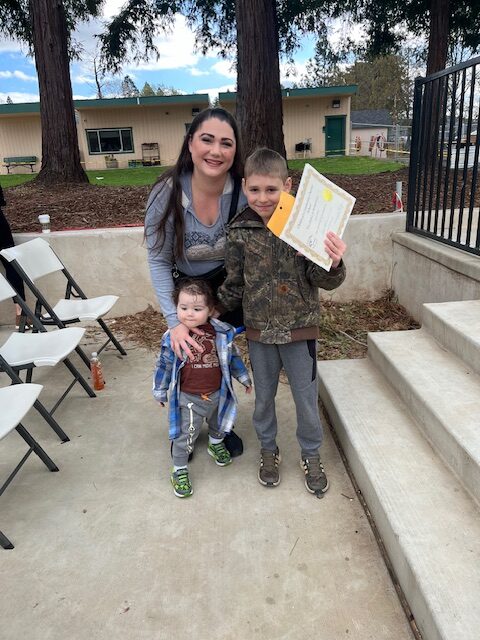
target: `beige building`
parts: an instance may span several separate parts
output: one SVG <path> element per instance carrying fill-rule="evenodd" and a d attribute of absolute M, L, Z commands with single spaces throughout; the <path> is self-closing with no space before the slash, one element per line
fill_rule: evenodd
<path fill-rule="evenodd" d="M 288 159 L 304 157 L 322 157 L 332 155 L 348 155 L 350 143 L 350 112 L 351 96 L 356 93 L 357 85 L 340 86 L 294 89 L 282 89 L 283 103 L 283 125 L 286 153 Z M 236 93 L 227 92 L 219 94 L 219 101 L 222 106 L 233 113 L 235 112 Z"/>
<path fill-rule="evenodd" d="M 124 168 L 138 164 L 173 164 L 188 126 L 195 114 L 209 105 L 208 93 L 190 95 L 162 96 L 74 101 L 75 106 L 81 162 L 86 169 L 103 169 L 116 166 Z M 356 92 L 356 85 L 283 90 L 284 132 L 287 157 L 322 157 L 326 155 L 348 155 L 351 134 L 350 115 L 351 96 Z M 0 104 L 0 172 L 6 174 L 5 158 L 34 158 L 33 171 L 39 171 L 41 162 L 41 135 L 39 103 Z M 219 97 L 221 105 L 234 114 L 236 93 L 221 93 Z M 10 167 L 10 172 L 30 172 L 30 165 Z"/>
<path fill-rule="evenodd" d="M 162 96 L 74 101 L 76 112 L 79 146 L 82 163 L 86 169 L 105 169 L 108 161 L 110 167 L 126 168 L 137 163 L 170 165 L 175 161 L 186 130 L 195 114 L 209 105 L 209 94 L 195 94 L 191 95 Z M 0 105 L 0 143 L 1 173 L 6 174 L 5 158 L 36 157 L 35 171 L 40 170 L 41 156 L 41 133 L 39 103 Z M 10 168 L 12 172 L 30 172 L 30 166 Z"/>

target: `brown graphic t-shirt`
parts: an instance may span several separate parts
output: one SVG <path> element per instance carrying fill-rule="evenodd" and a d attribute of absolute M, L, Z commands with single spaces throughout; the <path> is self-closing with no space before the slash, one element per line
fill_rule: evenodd
<path fill-rule="evenodd" d="M 188 359 L 181 370 L 180 377 L 180 387 L 181 391 L 197 395 L 208 394 L 220 389 L 222 376 L 217 353 L 215 340 L 216 336 L 215 330 L 211 324 L 209 323 L 197 327 L 206 333 L 202 336 L 191 334 L 198 343 L 204 348 L 204 352 L 200 353 L 193 349 L 194 361 Z"/>

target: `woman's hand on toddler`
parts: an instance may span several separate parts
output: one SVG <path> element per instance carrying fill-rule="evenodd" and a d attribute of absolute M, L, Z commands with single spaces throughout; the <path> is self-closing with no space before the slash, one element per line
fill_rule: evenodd
<path fill-rule="evenodd" d="M 201 353 L 204 350 L 202 346 L 196 342 L 194 337 L 190 335 L 190 331 L 197 335 L 204 335 L 203 331 L 197 328 L 190 329 L 181 323 L 170 330 L 170 336 L 171 346 L 177 357 L 181 359 L 183 356 L 182 351 L 187 354 L 188 358 L 193 361 L 194 357 L 190 347 L 191 346 L 197 351 Z"/>

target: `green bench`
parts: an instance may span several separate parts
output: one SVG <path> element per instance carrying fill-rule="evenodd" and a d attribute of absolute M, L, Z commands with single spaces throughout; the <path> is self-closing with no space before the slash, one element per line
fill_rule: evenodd
<path fill-rule="evenodd" d="M 10 174 L 10 169 L 15 167 L 22 166 L 30 166 L 32 174 L 34 171 L 34 167 L 38 160 L 36 156 L 26 156 L 22 157 L 6 157 L 3 159 L 4 165 L 7 169 L 7 173 Z"/>

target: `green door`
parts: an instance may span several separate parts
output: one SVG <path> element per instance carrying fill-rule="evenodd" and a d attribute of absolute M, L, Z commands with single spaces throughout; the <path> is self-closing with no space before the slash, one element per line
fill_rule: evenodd
<path fill-rule="evenodd" d="M 345 155 L 345 130 L 346 116 L 326 116 L 325 137 L 325 156 Z"/>

